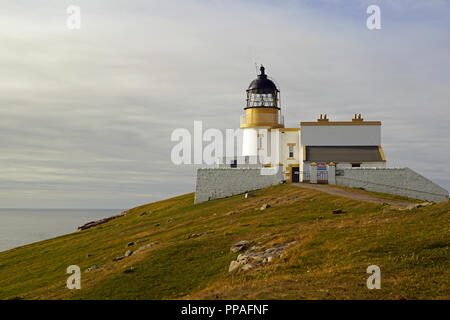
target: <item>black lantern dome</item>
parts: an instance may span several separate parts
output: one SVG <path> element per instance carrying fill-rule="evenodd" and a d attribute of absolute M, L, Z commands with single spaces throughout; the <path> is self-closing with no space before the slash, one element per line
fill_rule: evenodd
<path fill-rule="evenodd" d="M 261 64 L 260 71 L 261 72 L 256 79 L 251 82 L 247 90 L 247 105 L 245 109 L 250 108 L 274 108 L 281 109 L 278 107 L 279 93 L 280 92 L 275 84 L 272 80 L 268 79 L 265 73 L 265 69 Z"/>

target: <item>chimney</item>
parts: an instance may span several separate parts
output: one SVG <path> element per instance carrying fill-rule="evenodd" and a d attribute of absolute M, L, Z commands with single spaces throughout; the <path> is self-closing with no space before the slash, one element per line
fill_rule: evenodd
<path fill-rule="evenodd" d="M 320 114 L 319 119 L 316 120 L 319 122 L 327 122 L 330 120 L 327 118 L 327 114 Z"/>

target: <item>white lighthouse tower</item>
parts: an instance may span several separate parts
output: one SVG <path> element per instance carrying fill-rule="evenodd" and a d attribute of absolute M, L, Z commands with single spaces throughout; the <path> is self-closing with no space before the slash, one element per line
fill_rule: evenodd
<path fill-rule="evenodd" d="M 256 79 L 251 82 L 247 90 L 247 103 L 244 109 L 245 113 L 241 118 L 240 128 L 243 130 L 243 135 L 242 156 L 258 156 L 263 147 L 262 142 L 264 137 L 259 133 L 259 129 L 267 129 L 284 128 L 284 123 L 279 103 L 279 90 L 273 81 L 269 79 L 265 73 L 265 68 L 261 65 L 259 74 Z"/>

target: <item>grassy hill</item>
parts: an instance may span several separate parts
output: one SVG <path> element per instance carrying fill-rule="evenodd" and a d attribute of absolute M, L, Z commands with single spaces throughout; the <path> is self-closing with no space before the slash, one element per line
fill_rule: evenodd
<path fill-rule="evenodd" d="M 253 192 L 256 196 L 245 200 L 242 195 L 193 205 L 194 194 L 189 194 L 127 210 L 127 215 L 96 227 L 17 248 L 0 253 L 0 299 L 405 299 L 450 299 L 449 229 L 449 202 L 408 210 L 399 210 L 388 205 L 353 200 L 291 185 L 281 185 Z M 281 256 L 262 266 L 230 274 L 228 270 L 230 264 L 241 252 L 232 253 L 229 248 L 240 240 L 248 240 L 260 248 L 268 248 L 294 241 Z M 66 267 L 77 264 L 82 269 L 81 290 L 67 290 L 66 285 Z M 381 290 L 368 290 L 366 268 L 374 264 L 381 268 Z M 118 261 L 112 260 L 142 246 L 148 247 Z M 90 272 L 85 269 L 96 265 L 101 267 Z M 270 208 L 259 210 L 263 204 L 271 204 Z M 335 209 L 341 209 L 343 214 L 332 214 Z M 405 199 L 389 196 L 400 201 Z M 126 244 L 139 242 L 130 246 Z"/>

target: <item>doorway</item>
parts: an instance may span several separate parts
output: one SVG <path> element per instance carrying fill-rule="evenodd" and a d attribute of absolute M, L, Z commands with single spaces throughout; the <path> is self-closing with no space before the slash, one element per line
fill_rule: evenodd
<path fill-rule="evenodd" d="M 292 167 L 292 182 L 294 183 L 299 182 L 299 167 Z"/>

